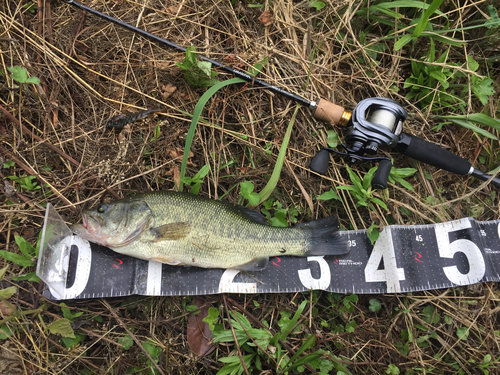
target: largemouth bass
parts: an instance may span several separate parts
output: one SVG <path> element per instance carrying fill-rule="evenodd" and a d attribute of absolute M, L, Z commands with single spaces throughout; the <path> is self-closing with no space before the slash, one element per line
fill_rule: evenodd
<path fill-rule="evenodd" d="M 338 235 L 338 217 L 329 217 L 287 228 L 269 226 L 264 216 L 247 208 L 190 194 L 166 191 L 142 194 L 131 198 L 102 204 L 96 209 L 84 212 L 82 216 L 83 224 L 74 225 L 72 229 L 76 234 L 87 240 L 106 246 L 119 253 L 146 260 L 154 260 L 165 264 L 255 271 L 262 270 L 267 266 L 269 257 L 280 256 L 301 256 L 341 255 L 348 252 L 347 241 Z"/>

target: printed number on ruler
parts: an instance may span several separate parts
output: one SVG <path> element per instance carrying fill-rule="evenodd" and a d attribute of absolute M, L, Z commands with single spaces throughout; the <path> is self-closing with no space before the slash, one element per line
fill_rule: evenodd
<path fill-rule="evenodd" d="M 482 252 L 476 244 L 470 240 L 466 239 L 458 239 L 454 241 L 450 242 L 450 233 L 471 228 L 471 223 L 468 219 L 464 219 L 459 222 L 448 222 L 436 224 L 435 231 L 439 253 L 440 257 L 452 259 L 457 252 L 463 253 L 467 258 L 469 265 L 469 269 L 468 273 L 464 274 L 455 266 L 442 267 L 447 278 L 452 282 L 458 285 L 472 284 L 480 281 L 485 274 L 486 268 Z"/>
<path fill-rule="evenodd" d="M 403 268 L 398 268 L 397 265 L 395 252 L 391 229 L 390 227 L 386 227 L 380 234 L 379 238 L 376 242 L 369 259 L 365 268 L 365 278 L 366 282 L 387 282 L 387 292 L 392 293 L 401 291 L 400 280 L 405 280 L 405 273 Z M 384 269 L 378 269 L 378 268 L 383 258 Z"/>

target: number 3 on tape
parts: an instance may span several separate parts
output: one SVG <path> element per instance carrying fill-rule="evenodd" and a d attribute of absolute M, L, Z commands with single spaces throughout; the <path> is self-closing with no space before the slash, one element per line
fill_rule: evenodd
<path fill-rule="evenodd" d="M 386 227 L 380 234 L 379 238 L 376 242 L 369 259 L 365 268 L 365 278 L 366 282 L 387 282 L 387 292 L 390 293 L 401 292 L 400 281 L 405 279 L 405 273 L 403 268 L 398 268 L 397 265 L 391 229 L 390 227 Z M 383 259 L 384 269 L 377 269 Z"/>

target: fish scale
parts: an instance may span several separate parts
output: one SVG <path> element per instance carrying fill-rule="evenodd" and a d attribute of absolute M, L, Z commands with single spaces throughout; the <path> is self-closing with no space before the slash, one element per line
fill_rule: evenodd
<path fill-rule="evenodd" d="M 338 236 L 338 219 L 333 216 L 288 228 L 270 227 L 262 215 L 241 206 L 183 193 L 165 191 L 142 194 L 132 198 L 101 205 L 97 210 L 89 211 L 84 214 L 84 225 L 73 226 L 73 230 L 81 236 L 91 241 L 103 244 L 120 253 L 142 259 L 153 260 L 168 264 L 215 268 L 250 270 L 263 270 L 267 265 L 269 257 L 280 256 L 339 255 L 348 252 L 347 242 Z"/>

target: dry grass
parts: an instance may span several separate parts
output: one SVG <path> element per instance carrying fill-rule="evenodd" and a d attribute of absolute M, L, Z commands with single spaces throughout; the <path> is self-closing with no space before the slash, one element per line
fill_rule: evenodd
<path fill-rule="evenodd" d="M 69 224 L 78 221 L 81 211 L 108 197 L 118 198 L 137 191 L 175 189 L 186 136 L 194 106 L 204 90 L 189 88 L 175 62 L 183 60 L 183 53 L 167 49 L 58 1 L 39 2 L 39 13 L 32 14 L 11 0 L 0 4 L 0 68 L 21 65 L 42 82 L 16 91 L 8 74 L 3 76 L 0 94 L 0 161 L 15 160 L 15 167 L 0 170 L 0 240 L 2 249 L 17 251 L 13 235 L 20 235 L 34 243 L 43 224 L 43 204 L 50 201 Z M 242 71 L 269 55 L 270 61 L 259 78 L 313 100 L 320 96 L 352 109 L 363 98 L 378 96 L 395 98 L 410 112 L 405 131 L 442 145 L 472 162 L 487 145 L 495 156 L 499 142 L 484 144 L 468 130 L 449 126 L 438 132 L 431 130 L 438 122 L 434 115 L 407 101 L 401 86 L 410 73 L 410 61 L 424 55 L 429 43 L 425 38 L 412 50 L 393 51 L 393 39 L 386 40 L 387 48 L 374 59 L 367 51 L 367 46 L 385 34 L 383 25 L 372 24 L 365 45 L 359 41 L 360 30 L 368 29 L 367 20 L 354 15 L 361 2 L 333 2 L 318 13 L 304 1 L 295 3 L 278 0 L 266 4 L 275 21 L 266 28 L 257 19 L 265 8 L 249 8 L 245 2 L 237 1 L 233 8 L 229 1 L 94 0 L 90 6 L 183 46 L 194 45 L 199 53 L 218 61 L 233 61 Z M 318 316 L 308 322 L 306 330 L 318 334 L 318 346 L 340 357 L 352 374 L 384 373 L 391 363 L 410 373 L 480 374 L 484 355 L 499 356 L 500 344 L 498 314 L 500 297 L 496 283 L 407 295 L 377 296 L 384 308 L 375 314 L 367 309 L 370 296 L 361 296 L 354 313 L 338 315 L 325 293 L 314 292 Z M 216 359 L 231 350 L 222 345 L 213 355 L 198 359 L 186 347 L 186 298 L 132 298 L 123 300 L 67 302 L 73 311 L 85 313 L 77 320 L 88 322 L 76 331 L 86 338 L 70 350 L 58 337 L 49 333 L 46 326 L 63 315 L 59 304 L 41 299 L 37 283 L 15 282 L 20 291 L 10 301 L 18 311 L 9 316 L 8 305 L 0 302 L 0 316 L 17 332 L 0 344 L 0 372 L 4 374 L 125 374 L 130 367 L 144 368 L 146 353 L 138 344 L 125 352 L 120 343 L 132 326 L 136 343 L 153 342 L 161 351 L 158 367 L 168 374 L 216 373 L 221 366 Z M 393 154 L 396 167 L 416 166 L 418 173 L 408 180 L 415 188 L 414 192 L 393 185 L 384 193 L 391 215 L 379 207 L 370 214 L 343 191 L 341 204 L 313 200 L 312 210 L 307 201 L 338 185 L 351 185 L 342 160 L 335 159 L 328 175 L 322 178 L 307 171 L 310 159 L 326 141 L 327 125 L 315 121 L 305 108 L 300 108 L 286 160 L 274 197 L 286 207 L 299 207 L 301 222 L 337 213 L 346 229 L 366 228 L 374 221 L 382 224 L 418 224 L 451 220 L 473 214 L 482 221 L 498 218 L 498 199 L 490 188 Z M 271 175 L 282 138 L 296 104 L 257 87 L 239 86 L 221 90 L 207 105 L 194 140 L 187 175 L 192 176 L 206 163 L 212 168 L 199 194 L 237 202 L 240 181 L 251 180 L 260 192 Z M 230 296 L 245 315 L 261 321 L 284 311 L 296 311 L 297 302 L 312 295 Z M 105 122 L 117 113 L 147 109 L 160 104 L 165 110 L 125 129 L 120 135 L 105 129 Z M 498 46 L 485 46 L 480 31 L 454 35 L 470 41 L 462 48 L 453 49 L 455 61 L 472 52 L 487 59 L 498 53 Z M 487 3 L 451 2 L 445 6 L 452 27 L 485 13 Z M 8 175 L 36 176 L 40 191 L 12 190 Z M 333 325 L 355 320 L 358 326 L 354 333 L 336 333 L 320 324 L 322 319 Z M 425 306 L 433 306 L 440 320 L 433 324 L 426 321 L 422 313 Z M 396 346 L 406 332 L 412 332 L 405 356 Z M 470 328 L 467 340 L 460 340 L 455 331 L 462 327 Z M 10 267 L 6 280 L 24 271 L 3 260 Z M 471 112 L 480 110 L 469 91 L 468 104 Z M 151 142 L 158 121 L 161 125 L 161 137 Z M 498 100 L 489 100 L 490 114 L 498 110 Z M 360 176 L 372 166 L 357 165 Z M 296 351 L 301 341 L 291 339 L 290 346 Z M 314 51 L 309 84 L 304 88 Z M 224 305 L 218 296 L 211 299 Z"/>

